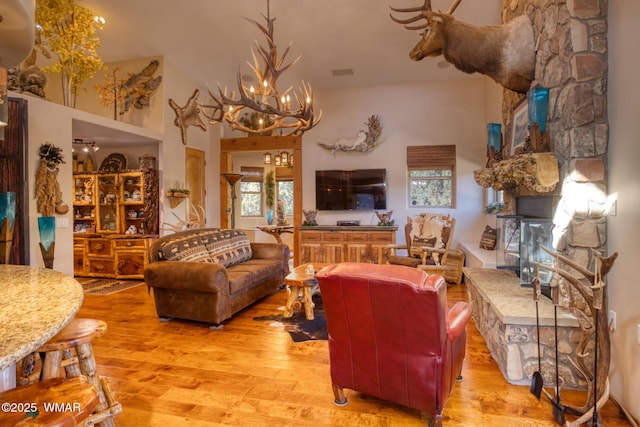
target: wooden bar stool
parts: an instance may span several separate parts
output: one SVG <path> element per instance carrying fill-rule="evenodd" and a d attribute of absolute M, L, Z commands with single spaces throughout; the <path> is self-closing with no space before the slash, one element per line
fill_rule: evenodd
<path fill-rule="evenodd" d="M 74 377 L 69 379 L 61 378 L 55 378 L 8 390 L 0 393 L 0 402 L 15 406 L 2 411 L 2 420 L 0 424 L 4 426 L 29 425 L 27 426 L 61 427 L 74 426 L 83 423 L 92 413 L 99 402 L 99 397 L 94 387 L 83 377 Z"/>
<path fill-rule="evenodd" d="M 43 356 L 41 380 L 59 377 L 70 377 L 82 375 L 95 387 L 99 397 L 99 403 L 90 418 L 93 424 L 99 423 L 104 427 L 110 427 L 114 426 L 113 418 L 122 411 L 121 404 L 115 400 L 107 380 L 100 378 L 96 370 L 96 363 L 91 343 L 93 339 L 101 336 L 106 332 L 107 326 L 105 322 L 100 320 L 80 318 L 74 318 L 66 327 L 37 350 Z"/>

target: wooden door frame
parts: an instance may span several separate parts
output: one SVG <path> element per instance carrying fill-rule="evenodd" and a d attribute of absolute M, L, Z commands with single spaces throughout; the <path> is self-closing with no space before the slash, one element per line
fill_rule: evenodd
<path fill-rule="evenodd" d="M 293 226 L 297 227 L 301 225 L 303 216 L 302 199 L 302 136 L 251 136 L 242 138 L 222 138 L 220 145 L 220 174 L 219 178 L 220 198 L 220 218 L 221 228 L 228 228 L 230 223 L 227 213 L 230 188 L 222 174 L 232 172 L 232 161 L 233 153 L 240 152 L 268 152 L 289 151 L 293 153 L 293 181 L 294 203 Z M 294 248 L 298 248 L 298 233 L 294 231 Z"/>

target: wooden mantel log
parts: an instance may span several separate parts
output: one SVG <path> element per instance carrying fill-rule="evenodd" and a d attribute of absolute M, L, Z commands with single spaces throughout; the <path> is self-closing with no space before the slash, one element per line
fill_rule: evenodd
<path fill-rule="evenodd" d="M 557 159 L 553 153 L 547 152 L 542 153 L 533 153 L 519 154 L 495 163 L 492 167 L 474 171 L 474 179 L 481 186 L 485 188 L 492 188 L 496 190 L 502 190 L 513 191 L 519 189 L 523 189 L 539 193 L 548 193 L 554 190 L 559 180 L 559 171 Z"/>

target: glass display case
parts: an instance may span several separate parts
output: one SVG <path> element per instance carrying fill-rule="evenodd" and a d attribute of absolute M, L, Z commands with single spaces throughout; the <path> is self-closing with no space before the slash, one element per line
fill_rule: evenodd
<path fill-rule="evenodd" d="M 520 270 L 520 226 L 523 216 L 517 215 L 496 215 L 497 232 L 496 253 L 496 269 L 514 270 L 517 274 Z"/>
<path fill-rule="evenodd" d="M 553 224 L 552 219 L 536 219 L 522 218 L 521 223 L 520 266 L 520 277 L 522 286 L 531 286 L 531 280 L 539 274 L 542 287 L 548 287 L 553 274 L 547 270 L 543 269 L 538 270 L 537 263 L 549 266 L 554 266 L 554 260 L 552 256 L 542 249 L 542 247 L 555 251 L 552 234 Z"/>
<path fill-rule="evenodd" d="M 97 215 L 98 219 L 96 232 L 100 233 L 115 233 L 119 232 L 119 213 L 117 208 L 118 204 L 119 190 L 120 185 L 116 174 L 101 174 L 97 176 L 98 201 L 97 208 L 98 211 Z"/>

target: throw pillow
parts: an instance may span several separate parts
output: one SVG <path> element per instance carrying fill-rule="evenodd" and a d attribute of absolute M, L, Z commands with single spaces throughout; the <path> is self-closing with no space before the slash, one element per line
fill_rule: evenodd
<path fill-rule="evenodd" d="M 495 250 L 496 245 L 497 241 L 497 229 L 491 227 L 487 225 L 482 235 L 479 246 L 480 248 L 488 250 Z"/>
<path fill-rule="evenodd" d="M 206 247 L 213 262 L 221 264 L 227 267 L 234 265 L 252 258 L 252 254 L 251 245 L 248 237 L 243 231 L 235 229 L 221 230 L 215 233 L 207 233 L 207 235 L 202 237 L 203 242 Z"/>

